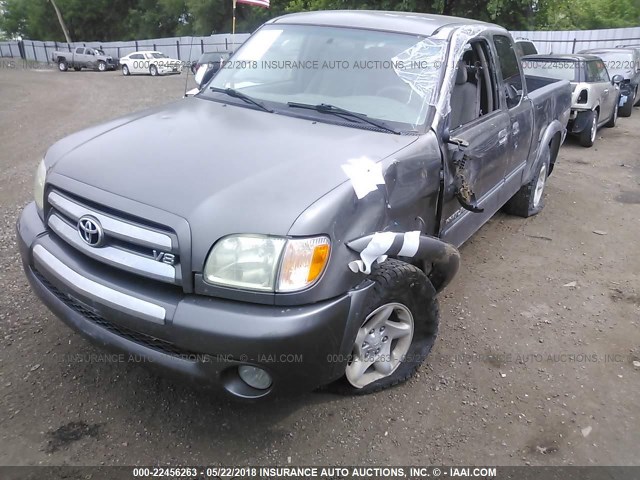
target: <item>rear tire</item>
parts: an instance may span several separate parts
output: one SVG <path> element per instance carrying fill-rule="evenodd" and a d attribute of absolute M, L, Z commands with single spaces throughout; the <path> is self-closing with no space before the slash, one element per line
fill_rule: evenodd
<path fill-rule="evenodd" d="M 62 59 L 58 61 L 58 67 L 59 71 L 64 72 L 65 72 L 68 70 L 68 66 L 67 62 L 63 59 Z"/>
<path fill-rule="evenodd" d="M 348 395 L 363 395 L 379 391 L 404 382 L 414 375 L 431 350 L 437 335 L 439 320 L 439 311 L 434 288 L 423 271 L 412 265 L 393 259 L 389 259 L 380 264 L 374 264 L 370 279 L 374 282 L 366 308 L 363 322 L 354 340 L 353 349 L 343 377 L 328 386 L 328 390 L 336 393 Z"/>
<path fill-rule="evenodd" d="M 542 159 L 539 163 L 537 172 L 529 183 L 523 185 L 520 189 L 507 203 L 503 209 L 508 213 L 526 218 L 538 214 L 544 207 L 544 190 L 548 176 L 550 164 L 550 154 L 549 145 L 544 145 L 541 153 Z"/>
<path fill-rule="evenodd" d="M 598 110 L 591 112 L 587 123 L 588 127 L 579 134 L 579 143 L 584 147 L 590 147 L 594 144 L 596 137 L 597 133 L 598 119 Z"/>
<path fill-rule="evenodd" d="M 615 104 L 614 109 L 610 118 L 606 124 L 605 125 L 606 127 L 611 128 L 615 127 L 617 120 L 618 116 L 619 102 L 620 98 L 618 97 Z"/>

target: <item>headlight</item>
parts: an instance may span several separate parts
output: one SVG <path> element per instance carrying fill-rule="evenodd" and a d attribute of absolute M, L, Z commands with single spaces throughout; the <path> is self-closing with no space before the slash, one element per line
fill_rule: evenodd
<path fill-rule="evenodd" d="M 44 161 L 45 160 L 41 160 L 36 172 L 34 183 L 34 199 L 38 210 L 42 211 L 44 204 L 44 191 L 46 176 L 46 169 Z"/>
<path fill-rule="evenodd" d="M 257 235 L 234 235 L 222 239 L 214 246 L 205 263 L 204 270 L 204 278 L 209 283 L 224 286 L 271 292 L 275 291 L 290 292 L 302 289 L 314 283 L 323 272 L 329 257 L 329 238 L 319 237 L 300 239 L 290 239 Z"/>
<path fill-rule="evenodd" d="M 275 278 L 282 250 L 286 241 L 282 238 L 245 235 L 247 236 L 232 236 L 224 238 L 216 244 L 207 259 L 204 269 L 204 277 L 209 283 L 227 286 L 267 291 L 274 291 Z"/>

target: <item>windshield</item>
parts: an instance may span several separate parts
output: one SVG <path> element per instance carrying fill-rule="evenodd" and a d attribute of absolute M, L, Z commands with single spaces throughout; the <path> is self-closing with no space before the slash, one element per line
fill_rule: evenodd
<path fill-rule="evenodd" d="M 435 105 L 442 63 L 447 45 L 445 41 L 427 39 L 414 35 L 343 28 L 294 25 L 268 25 L 254 34 L 211 81 L 210 86 L 219 89 L 233 88 L 256 100 L 267 103 L 278 112 L 299 115 L 312 115 L 321 120 L 332 121 L 327 115 L 307 110 L 293 109 L 288 106 L 289 102 L 312 105 L 327 104 L 361 114 L 405 130 L 412 130 L 425 122 L 430 105 Z M 205 95 L 220 99 L 220 94 L 205 88 Z"/>
<path fill-rule="evenodd" d="M 580 77 L 579 72 L 579 68 L 581 68 L 581 63 L 573 61 L 543 60 L 538 60 L 524 59 L 522 63 L 525 74 L 535 76 L 551 78 L 560 80 L 579 81 Z"/>
<path fill-rule="evenodd" d="M 152 55 L 153 57 L 158 59 L 163 58 L 169 58 L 168 56 L 162 53 L 156 52 L 152 53 Z"/>
<path fill-rule="evenodd" d="M 617 74 L 623 75 L 630 71 L 637 71 L 640 67 L 635 60 L 632 52 L 594 52 L 593 54 L 601 57 L 611 76 Z"/>

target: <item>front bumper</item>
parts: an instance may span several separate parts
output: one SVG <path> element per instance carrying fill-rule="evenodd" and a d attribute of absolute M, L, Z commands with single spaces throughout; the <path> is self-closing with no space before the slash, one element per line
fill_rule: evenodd
<path fill-rule="evenodd" d="M 342 375 L 363 315 L 363 305 L 371 283 L 337 298 L 305 306 L 285 307 L 244 303 L 184 293 L 175 286 L 159 287 L 156 283 L 139 279 L 133 281 L 121 272 L 115 271 L 105 275 L 103 267 L 98 268 L 94 260 L 80 256 L 69 246 L 48 232 L 37 211 L 34 203 L 24 209 L 17 223 L 18 242 L 26 275 L 34 291 L 47 307 L 68 325 L 98 345 L 128 354 L 135 362 L 153 366 L 200 384 L 215 385 L 235 397 L 257 398 L 310 390 L 333 381 Z M 241 365 L 252 365 L 265 369 L 274 381 L 268 389 L 260 390 L 250 387 L 240 379 L 237 368 Z"/>

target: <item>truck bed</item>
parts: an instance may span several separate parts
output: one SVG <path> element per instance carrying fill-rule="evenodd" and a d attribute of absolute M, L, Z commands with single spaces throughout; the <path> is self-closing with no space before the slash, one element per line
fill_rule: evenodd
<path fill-rule="evenodd" d="M 551 121 L 558 120 L 565 129 L 569 118 L 571 103 L 571 84 L 566 80 L 560 80 L 544 77 L 532 76 L 524 75 L 529 97 L 532 103 L 534 116 L 532 138 L 532 146 L 529 155 L 530 160 L 536 158 L 539 142 L 547 127 Z"/>

